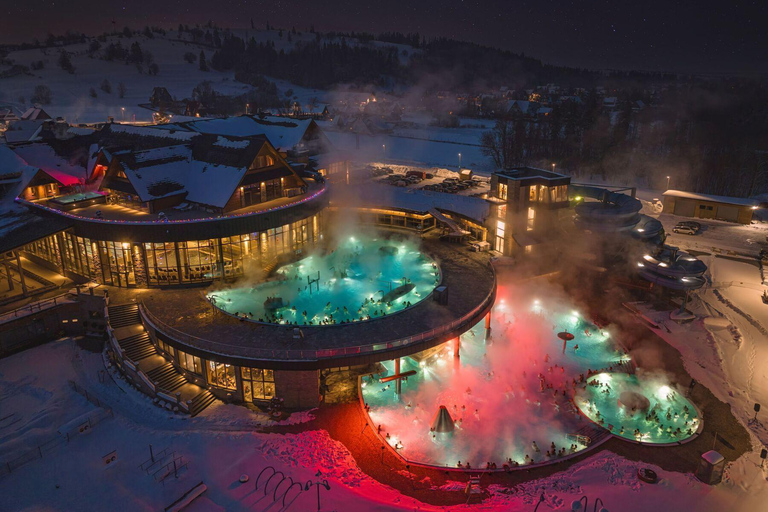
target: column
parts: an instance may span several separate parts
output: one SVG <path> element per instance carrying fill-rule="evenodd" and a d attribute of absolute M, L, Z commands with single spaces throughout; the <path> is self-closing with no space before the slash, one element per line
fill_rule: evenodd
<path fill-rule="evenodd" d="M 490 336 L 491 332 L 491 311 L 489 311 L 486 316 L 485 321 L 485 327 L 486 331 L 485 333 L 485 337 L 487 340 Z"/>
<path fill-rule="evenodd" d="M 397 377 L 395 380 L 395 393 L 400 396 L 401 392 L 401 380 L 400 376 L 401 358 L 395 358 L 395 376 Z"/>
<path fill-rule="evenodd" d="M 460 357 L 460 337 L 461 336 L 457 337 L 453 340 L 454 344 L 454 355 L 455 359 Z"/>

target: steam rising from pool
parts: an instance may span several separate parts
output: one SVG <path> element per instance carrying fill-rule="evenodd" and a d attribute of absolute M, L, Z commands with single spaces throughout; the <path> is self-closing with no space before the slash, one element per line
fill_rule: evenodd
<path fill-rule="evenodd" d="M 388 238 L 357 235 L 346 237 L 337 243 L 333 250 L 317 253 L 296 262 L 280 267 L 273 278 L 265 282 L 211 292 L 206 296 L 216 307 L 242 318 L 263 322 L 300 325 L 332 325 L 381 318 L 416 304 L 428 296 L 441 279 L 438 265 L 420 250 L 417 241 L 409 238 Z"/>
<path fill-rule="evenodd" d="M 614 378 L 621 379 L 624 371 L 631 371 L 631 359 L 608 329 L 599 328 L 563 294 L 541 280 L 512 287 L 499 284 L 496 303 L 492 312 L 491 337 L 487 340 L 482 322 L 460 337 L 460 358 L 454 357 L 453 341 L 403 360 L 400 372 L 417 371 L 403 383 L 401 396 L 394 395 L 395 382 L 380 383 L 380 374 L 364 378 L 362 385 L 363 400 L 370 406 L 370 417 L 391 445 L 409 460 L 441 466 L 483 468 L 491 463 L 497 468 L 555 461 L 586 448 L 582 434 L 593 435 L 601 429 L 579 412 L 573 401 L 586 385 L 591 375 L 613 372 Z M 456 427 L 452 433 L 429 430 L 441 406 L 445 406 Z M 666 382 L 660 375 L 646 387 L 657 389 Z M 565 343 L 557 335 L 565 330 L 575 338 Z M 601 404 L 607 414 L 619 407 L 615 404 Z M 394 364 L 386 361 L 386 375 L 392 375 Z M 635 427 L 627 421 L 625 428 L 631 438 Z M 647 442 L 664 442 L 659 438 L 648 438 Z M 614 434 L 618 434 L 620 424 L 616 423 Z M 680 418 L 685 414 L 680 405 Z M 689 412 L 690 420 L 696 412 Z"/>

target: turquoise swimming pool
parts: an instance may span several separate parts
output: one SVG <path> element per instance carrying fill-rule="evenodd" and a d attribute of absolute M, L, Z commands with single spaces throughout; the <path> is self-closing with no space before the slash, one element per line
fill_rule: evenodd
<path fill-rule="evenodd" d="M 418 241 L 412 238 L 348 237 L 330 251 L 318 253 L 279 268 L 273 278 L 265 282 L 212 291 L 206 295 L 212 304 L 228 313 L 256 321 L 269 323 L 322 326 L 376 319 L 396 313 L 425 299 L 440 281 L 440 272 L 437 263 L 420 250 Z"/>

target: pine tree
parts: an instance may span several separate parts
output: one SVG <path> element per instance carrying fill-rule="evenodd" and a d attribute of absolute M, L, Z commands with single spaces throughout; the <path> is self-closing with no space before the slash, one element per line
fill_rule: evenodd
<path fill-rule="evenodd" d="M 204 51 L 201 50 L 199 58 L 199 69 L 206 72 L 209 71 L 209 70 L 205 57 Z"/>

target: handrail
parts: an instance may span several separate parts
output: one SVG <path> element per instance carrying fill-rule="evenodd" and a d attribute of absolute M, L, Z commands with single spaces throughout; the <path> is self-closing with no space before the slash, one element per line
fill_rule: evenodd
<path fill-rule="evenodd" d="M 16 198 L 14 202 L 30 207 L 36 208 L 50 213 L 84 222 L 88 222 L 105 224 L 136 225 L 177 224 L 186 224 L 221 221 L 234 218 L 253 216 L 270 213 L 299 205 L 312 200 L 324 193 L 327 189 L 325 185 L 321 185 L 320 189 L 313 193 L 296 201 L 258 211 L 226 214 L 213 217 L 206 217 L 191 219 L 179 219 L 173 220 L 169 219 L 161 220 L 157 219 L 151 220 L 126 220 L 108 219 L 92 217 L 86 217 L 49 207 L 42 204 L 33 202 L 20 198 Z"/>
<path fill-rule="evenodd" d="M 71 294 L 67 292 L 62 294 L 42 300 L 30 303 L 10 311 L 0 314 L 0 323 L 4 322 L 9 318 L 17 318 L 20 312 L 27 310 L 29 310 L 29 313 L 33 313 L 42 311 L 44 306 L 48 307 L 50 303 L 53 306 L 59 305 L 58 301 Z"/>
<path fill-rule="evenodd" d="M 477 313 L 491 305 L 496 294 L 495 269 L 491 266 L 494 277 L 494 285 L 481 303 L 460 318 L 440 327 L 415 335 L 372 344 L 338 348 L 297 350 L 293 349 L 267 349 L 255 347 L 247 347 L 244 357 L 301 361 L 333 358 L 342 356 L 366 354 L 407 346 L 416 342 L 431 339 L 451 331 L 473 320 Z M 142 302 L 139 306 L 139 311 L 147 322 L 151 324 L 154 329 L 163 333 L 171 338 L 198 348 L 203 348 L 200 344 L 204 345 L 204 350 L 226 356 L 231 356 L 232 346 L 202 338 L 186 333 L 168 325 L 150 312 Z"/>

